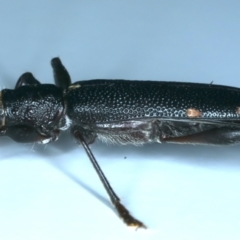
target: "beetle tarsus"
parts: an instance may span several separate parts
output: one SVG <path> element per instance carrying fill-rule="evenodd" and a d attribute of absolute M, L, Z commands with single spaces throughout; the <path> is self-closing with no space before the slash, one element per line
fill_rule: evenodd
<path fill-rule="evenodd" d="M 118 201 L 114 203 L 114 205 L 119 215 L 119 216 L 127 226 L 137 228 L 135 229 L 142 228 L 146 228 L 144 229 L 148 228 L 140 221 L 134 218 L 124 206 Z"/>

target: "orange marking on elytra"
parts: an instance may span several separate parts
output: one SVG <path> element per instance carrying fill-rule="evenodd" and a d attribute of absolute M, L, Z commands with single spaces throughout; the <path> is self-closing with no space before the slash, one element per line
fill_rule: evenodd
<path fill-rule="evenodd" d="M 196 118 L 201 116 L 201 114 L 199 110 L 192 108 L 190 108 L 186 110 L 186 116 L 190 118 Z"/>
<path fill-rule="evenodd" d="M 240 115 L 240 107 L 237 107 L 236 109 L 236 113 Z"/>

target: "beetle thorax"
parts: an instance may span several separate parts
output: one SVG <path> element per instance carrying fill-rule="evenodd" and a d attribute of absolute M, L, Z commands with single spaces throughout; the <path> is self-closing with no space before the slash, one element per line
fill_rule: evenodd
<path fill-rule="evenodd" d="M 63 101 L 62 90 L 53 85 L 41 85 L 38 87 L 25 86 L 12 90 L 6 89 L 2 91 L 2 98 L 4 109 L 6 116 L 6 126 L 19 125 L 25 125 L 33 127 L 38 130 L 44 133 L 50 130 L 61 128 L 65 125 L 64 116 L 64 105 Z"/>

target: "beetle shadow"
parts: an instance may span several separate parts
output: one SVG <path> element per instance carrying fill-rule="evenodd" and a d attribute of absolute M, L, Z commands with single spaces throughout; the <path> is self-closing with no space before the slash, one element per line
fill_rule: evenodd
<path fill-rule="evenodd" d="M 76 176 L 71 172 L 67 170 L 57 161 L 46 161 L 50 164 L 55 168 L 66 176 L 74 182 L 85 190 L 101 202 L 106 206 L 112 210 L 114 209 L 112 207 L 109 200 L 101 195 L 91 187 L 87 184 L 80 180 L 79 177 Z"/>
<path fill-rule="evenodd" d="M 46 162 L 56 169 L 62 173 L 85 190 L 109 208 L 113 210 L 109 200 L 101 195 L 86 183 L 81 180 L 79 176 L 77 176 L 72 172 L 62 165 L 62 161 L 58 161 L 57 158 L 67 152 L 69 155 L 73 149 L 74 151 L 78 146 L 74 141 L 73 137 L 72 137 L 67 133 L 63 133 L 61 137 L 57 142 L 51 143 L 47 145 L 37 144 L 20 144 L 13 141 L 9 137 L 4 137 L 0 138 L 0 145 L 2 149 L 5 149 L 1 156 L 0 161 L 6 160 L 11 161 L 11 159 L 16 159 L 16 155 L 23 160 L 25 155 L 30 153 L 31 156 L 35 156 L 39 157 L 44 158 Z M 11 150 L 14 149 L 14 151 Z"/>
<path fill-rule="evenodd" d="M 148 144 L 140 147 L 129 145 L 123 146 L 107 145 L 98 141 L 92 145 L 92 149 L 96 157 L 99 158 L 105 157 L 105 163 L 114 163 L 114 158 L 118 158 L 118 160 L 135 162 L 144 161 L 166 161 L 175 162 L 187 165 L 193 165 L 205 168 L 212 168 L 212 167 L 237 169 L 240 168 L 240 163 L 238 159 L 239 153 L 239 149 L 238 145 L 234 146 L 212 146 L 169 144 Z M 8 159 L 15 158 L 19 151 L 26 153 L 29 149 L 33 150 L 32 155 L 36 154 L 41 157 L 45 158 L 48 163 L 62 173 L 89 193 L 113 211 L 115 212 L 108 198 L 104 197 L 92 188 L 72 172 L 66 169 L 57 158 L 63 154 L 71 154 L 72 151 L 79 147 L 74 141 L 73 137 L 70 136 L 69 132 L 63 132 L 58 141 L 48 145 L 30 144 L 18 144 L 7 138 L 0 138 L 0 147 L 10 149 L 5 151 L 1 154 L 1 158 Z M 82 148 L 78 150 L 84 152 Z M 54 160 L 50 159 L 54 156 Z M 17 149 L 14 151 L 11 149 Z"/>

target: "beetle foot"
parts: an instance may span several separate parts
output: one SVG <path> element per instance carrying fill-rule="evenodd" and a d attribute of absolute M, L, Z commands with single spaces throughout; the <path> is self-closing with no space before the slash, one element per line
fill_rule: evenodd
<path fill-rule="evenodd" d="M 124 222 L 127 226 L 131 227 L 136 228 L 136 230 L 139 228 L 146 228 L 144 229 L 148 228 L 140 221 L 136 219 L 132 216 L 131 216 L 129 212 L 120 202 L 117 202 L 114 204 L 120 217 Z"/>

